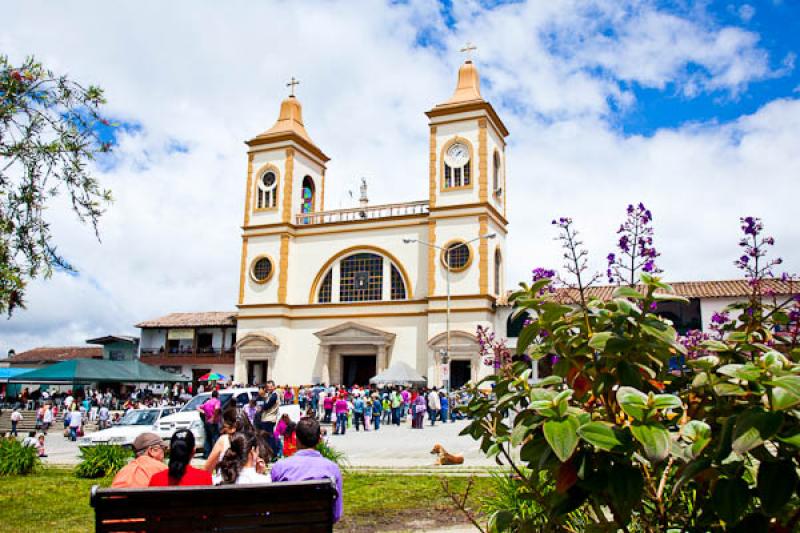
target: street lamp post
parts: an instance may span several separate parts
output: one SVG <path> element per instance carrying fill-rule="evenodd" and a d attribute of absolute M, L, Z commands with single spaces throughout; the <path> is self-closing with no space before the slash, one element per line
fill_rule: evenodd
<path fill-rule="evenodd" d="M 442 251 L 444 258 L 446 274 L 446 348 L 440 354 L 440 360 L 441 364 L 448 364 L 450 360 L 450 345 L 451 333 L 450 329 L 451 309 L 450 272 L 451 269 L 449 255 L 451 248 L 446 248 L 418 239 L 402 239 L 405 244 L 418 243 Z M 496 233 L 481 235 L 460 245 L 464 246 L 482 239 L 495 239 Z M 444 380 L 445 391 L 449 394 L 449 368 L 448 375 L 446 380 Z"/>

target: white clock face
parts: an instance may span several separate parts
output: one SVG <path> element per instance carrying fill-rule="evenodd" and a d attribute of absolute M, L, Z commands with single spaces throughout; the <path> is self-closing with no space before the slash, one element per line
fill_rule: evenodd
<path fill-rule="evenodd" d="M 446 162 L 452 167 L 461 167 L 469 161 L 469 150 L 464 144 L 456 143 L 449 148 L 446 153 Z"/>

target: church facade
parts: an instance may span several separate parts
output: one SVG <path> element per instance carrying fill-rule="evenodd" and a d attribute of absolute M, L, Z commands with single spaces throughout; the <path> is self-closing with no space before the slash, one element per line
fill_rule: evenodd
<path fill-rule="evenodd" d="M 361 384 L 396 362 L 405 362 L 427 378 L 429 385 L 460 385 L 490 372 L 481 363 L 475 333 L 477 325 L 505 328 L 505 313 L 498 315 L 497 300 L 504 293 L 507 226 L 505 152 L 508 131 L 490 103 L 481 97 L 478 71 L 469 59 L 459 69 L 457 87 L 451 98 L 427 111 L 429 133 L 429 165 L 427 176 L 429 195 L 425 201 L 370 206 L 363 189 L 360 207 L 326 211 L 325 200 L 327 154 L 312 141 L 303 123 L 301 104 L 293 94 L 282 102 L 279 117 L 273 127 L 249 141 L 237 315 L 234 381 L 259 384 L 270 378 L 281 383 Z"/>

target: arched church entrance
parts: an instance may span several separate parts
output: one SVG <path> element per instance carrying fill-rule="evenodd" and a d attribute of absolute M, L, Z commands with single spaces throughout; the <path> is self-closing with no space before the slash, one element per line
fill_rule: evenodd
<path fill-rule="evenodd" d="M 443 332 L 430 339 L 428 345 L 431 352 L 430 356 L 436 367 L 435 374 L 436 378 L 435 383 L 439 386 L 449 386 L 450 390 L 460 388 L 470 381 L 477 382 L 480 365 L 480 349 L 475 335 L 464 331 L 450 331 L 450 350 L 447 365 L 443 369 L 442 360 L 442 355 L 447 352 L 447 333 Z"/>
<path fill-rule="evenodd" d="M 370 378 L 387 368 L 390 349 L 395 339 L 395 334 L 354 322 L 347 322 L 315 333 L 320 340 L 320 348 L 317 366 L 322 383 L 350 386 L 354 384 L 367 385 Z"/>
<path fill-rule="evenodd" d="M 279 345 L 278 341 L 272 335 L 260 333 L 249 333 L 234 344 L 238 354 L 235 375 L 240 376 L 246 376 L 247 385 L 261 385 L 270 379 L 275 358 Z"/>

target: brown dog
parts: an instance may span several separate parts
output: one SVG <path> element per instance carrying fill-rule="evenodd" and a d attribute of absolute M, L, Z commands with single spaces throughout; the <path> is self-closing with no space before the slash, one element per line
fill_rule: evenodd
<path fill-rule="evenodd" d="M 463 464 L 464 458 L 462 454 L 452 454 L 447 452 L 441 445 L 436 443 L 430 453 L 433 454 L 438 455 L 438 457 L 435 464 L 442 465 L 458 465 Z"/>

